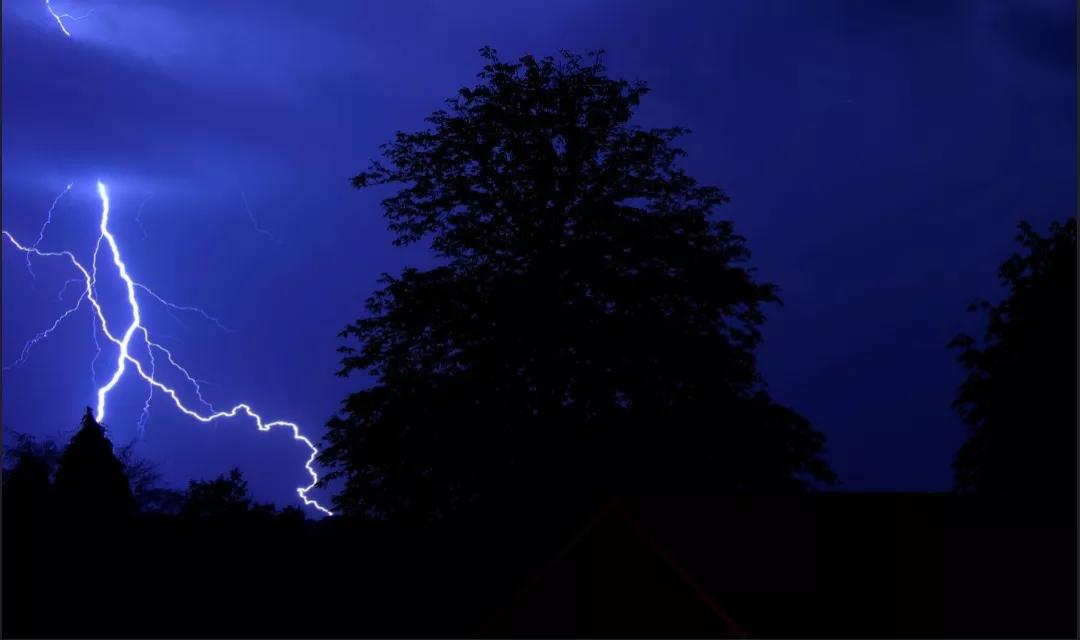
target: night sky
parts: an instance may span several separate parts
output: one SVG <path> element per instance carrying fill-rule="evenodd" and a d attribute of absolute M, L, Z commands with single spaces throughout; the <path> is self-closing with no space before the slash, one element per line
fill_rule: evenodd
<path fill-rule="evenodd" d="M 702 181 L 723 187 L 733 200 L 722 212 L 748 240 L 760 278 L 780 284 L 785 305 L 769 309 L 760 364 L 775 398 L 803 413 L 828 437 L 828 456 L 847 489 L 934 491 L 951 487 L 950 459 L 966 433 L 948 405 L 963 373 L 945 344 L 959 331 L 979 331 L 981 322 L 964 308 L 975 296 L 999 297 L 995 269 L 1011 251 L 1016 222 L 1027 218 L 1039 228 L 1076 212 L 1075 8 L 1071 0 L 880 2 L 625 2 L 621 0 L 314 2 L 53 0 L 55 10 L 89 17 L 66 23 L 73 37 L 65 37 L 41 0 L 3 2 L 3 227 L 32 243 L 52 201 L 72 180 L 75 187 L 58 204 L 42 249 L 72 249 L 88 261 L 100 212 L 93 184 L 99 178 L 111 187 L 113 228 L 133 276 L 175 303 L 200 306 L 234 331 L 226 333 L 195 315 L 143 302 L 146 323 L 204 385 L 206 399 L 222 407 L 246 401 L 267 418 L 296 420 L 314 438 L 345 396 L 369 381 L 337 378 L 339 329 L 358 316 L 380 273 L 432 262 L 425 247 L 393 248 L 377 203 L 388 191 L 357 192 L 348 183 L 397 129 L 412 130 L 480 70 L 479 47 L 489 43 L 506 58 L 605 48 L 610 73 L 651 84 L 636 121 L 644 126 L 687 126 L 687 167 Z M 248 419 L 196 424 L 157 394 L 137 451 L 158 463 L 167 481 L 178 486 L 240 466 L 258 499 L 293 505 L 307 451 L 285 432 L 259 433 Z M 90 314 L 84 307 L 3 378 L 3 428 L 67 439 L 94 395 Z M 3 363 L 16 360 L 24 342 L 77 300 L 76 286 L 56 296 L 73 271 L 61 261 L 35 260 L 31 279 L 22 254 L 5 244 L 3 251 Z M 130 374 L 111 397 L 107 426 L 117 444 L 132 441 L 147 387 Z M 101 295 L 120 323 L 122 290 L 104 269 Z M 107 376 L 115 356 L 108 349 L 98 363 L 99 382 Z"/>

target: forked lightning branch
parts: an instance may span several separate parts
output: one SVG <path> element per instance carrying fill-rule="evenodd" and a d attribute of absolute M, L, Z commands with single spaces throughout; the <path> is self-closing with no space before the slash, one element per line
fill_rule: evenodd
<path fill-rule="evenodd" d="M 69 251 L 47 251 L 39 248 L 46 228 L 52 221 L 52 208 L 35 244 L 22 244 L 7 230 L 2 231 L 4 237 L 17 249 L 25 253 L 28 261 L 31 256 L 67 260 L 78 273 L 78 277 L 65 283 L 65 287 L 74 282 L 82 282 L 83 289 L 75 305 L 62 313 L 50 327 L 31 338 L 23 348 L 18 359 L 6 368 L 22 364 L 35 344 L 48 337 L 65 319 L 73 314 L 85 303 L 91 307 L 96 343 L 99 332 L 118 350 L 111 376 L 96 390 L 96 418 L 99 422 L 105 420 L 110 394 L 125 375 L 131 370 L 148 384 L 151 395 L 156 390 L 168 396 L 179 411 L 200 422 L 207 423 L 244 414 L 253 420 L 260 431 L 268 431 L 277 427 L 291 429 L 294 439 L 304 444 L 311 453 L 304 465 L 312 480 L 309 485 L 296 489 L 304 504 L 330 516 L 332 512 L 307 495 L 319 481 L 313 466 L 318 450 L 309 438 L 303 435 L 297 424 L 282 420 L 266 421 L 247 404 L 242 403 L 224 411 L 215 410 L 202 396 L 198 380 L 176 361 L 169 349 L 152 339 L 150 330 L 144 325 L 139 300 L 140 292 L 148 295 L 172 309 L 197 312 L 221 326 L 217 319 L 198 308 L 172 304 L 147 287 L 132 278 L 124 261 L 117 241 L 109 228 L 110 202 L 106 185 L 99 181 L 96 189 L 101 203 L 99 231 L 89 270 Z M 121 331 L 109 326 L 97 290 L 99 257 L 104 244 L 111 255 L 113 266 L 124 284 L 131 321 Z M 191 409 L 182 399 L 178 391 L 157 378 L 155 372 L 162 354 L 170 367 L 178 371 L 191 386 L 192 392 L 206 411 Z M 144 422 L 149 403 L 148 398 L 140 424 Z M 135 352 L 145 353 L 146 363 Z"/>

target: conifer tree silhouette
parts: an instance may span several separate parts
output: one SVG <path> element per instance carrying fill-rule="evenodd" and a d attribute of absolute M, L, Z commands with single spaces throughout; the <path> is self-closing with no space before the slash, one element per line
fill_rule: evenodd
<path fill-rule="evenodd" d="M 88 407 L 82 421 L 81 427 L 61 454 L 55 476 L 55 487 L 59 507 L 66 515 L 109 521 L 129 515 L 134 511 L 135 503 L 121 462 L 114 453 L 112 444 Z"/>

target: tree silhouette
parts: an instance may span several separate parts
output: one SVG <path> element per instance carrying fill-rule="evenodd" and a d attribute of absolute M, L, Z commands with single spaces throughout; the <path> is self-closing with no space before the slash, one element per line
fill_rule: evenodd
<path fill-rule="evenodd" d="M 190 481 L 181 512 L 186 517 L 209 517 L 232 516 L 248 513 L 252 507 L 252 501 L 247 485 L 239 469 L 232 468 L 228 477 L 220 475 L 216 479 L 205 481 Z"/>
<path fill-rule="evenodd" d="M 80 429 L 73 437 L 60 456 L 55 474 L 55 488 L 60 507 L 66 514 L 106 521 L 131 514 L 135 506 L 130 487 L 121 462 L 114 454 L 112 444 L 105 435 L 104 431 L 87 407 Z"/>
<path fill-rule="evenodd" d="M 980 299 L 970 307 L 989 316 L 982 346 L 970 335 L 960 334 L 949 345 L 960 350 L 959 360 L 969 372 L 953 404 L 970 429 L 970 437 L 958 452 L 954 463 L 957 490 L 997 496 L 1069 496 L 1074 504 L 1076 496 L 1077 288 L 1076 221 L 1051 224 L 1047 237 L 1040 236 L 1028 223 L 1021 223 L 1017 241 L 1024 251 L 1013 255 L 1000 266 L 999 277 L 1008 290 L 1008 296 L 996 306 Z"/>
<path fill-rule="evenodd" d="M 503 62 L 487 47 L 479 82 L 427 118 L 429 130 L 399 134 L 382 148 L 385 157 L 352 179 L 355 186 L 402 185 L 381 203 L 398 246 L 428 239 L 442 264 L 426 271 L 408 267 L 397 278 L 384 273 L 381 289 L 367 300 L 367 315 L 344 329 L 342 337 L 359 339 L 361 348 L 343 347 L 342 375 L 365 370 L 377 378 L 374 387 L 350 395 L 331 422 L 320 461 L 333 469 L 325 478 L 345 480 L 336 506 L 346 512 L 431 518 L 484 498 L 566 490 L 606 493 L 632 490 L 789 491 L 834 478 L 820 456 L 824 438 L 796 413 L 773 403 L 758 372 L 754 355 L 765 304 L 778 302 L 776 286 L 754 281 L 744 240 L 713 212 L 729 198 L 717 187 L 700 185 L 678 166 L 680 128 L 643 129 L 628 122 L 647 86 L 607 77 L 599 54 Z"/>
<path fill-rule="evenodd" d="M 138 512 L 146 513 L 154 513 L 177 514 L 181 507 L 184 499 L 184 493 L 161 485 L 161 476 L 155 463 L 148 459 L 137 456 L 134 442 L 120 448 L 118 456 L 128 480 Z"/>
<path fill-rule="evenodd" d="M 10 469 L 4 468 L 3 491 L 5 508 L 19 517 L 29 517 L 47 510 L 52 501 L 51 481 L 60 453 L 54 442 L 50 440 L 39 442 L 27 434 L 15 434 L 15 445 L 5 448 L 4 456 L 14 464 Z"/>

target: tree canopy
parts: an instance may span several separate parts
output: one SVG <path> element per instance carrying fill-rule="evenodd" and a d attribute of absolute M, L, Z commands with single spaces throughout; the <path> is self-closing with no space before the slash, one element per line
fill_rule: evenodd
<path fill-rule="evenodd" d="M 778 302 L 778 287 L 754 280 L 745 241 L 714 211 L 729 199 L 720 188 L 700 184 L 679 166 L 681 128 L 642 128 L 629 122 L 648 87 L 607 76 L 600 53 L 503 61 L 487 47 L 479 80 L 426 119 L 430 128 L 397 136 L 381 147 L 383 157 L 353 179 L 355 187 L 399 186 L 381 205 L 399 246 L 428 239 L 440 265 L 381 277 L 382 287 L 367 300 L 367 312 L 341 334 L 362 344 L 343 346 L 342 375 L 365 370 L 377 379 L 373 387 L 351 394 L 331 422 L 320 461 L 345 483 L 336 505 L 346 512 L 434 517 L 481 499 L 527 491 L 791 491 L 834 477 L 821 457 L 823 438 L 798 413 L 773 403 L 757 369 L 754 350 L 759 341 L 764 304 Z"/>
<path fill-rule="evenodd" d="M 964 333 L 949 344 L 960 351 L 959 360 L 968 372 L 953 404 L 970 429 L 970 437 L 958 452 L 954 463 L 957 490 L 997 496 L 1068 495 L 1075 505 L 1076 488 L 1077 294 L 1076 220 L 1051 223 L 1047 236 L 1041 236 L 1029 223 L 1021 223 L 1016 240 L 1022 249 L 1003 262 L 998 273 L 1009 294 L 997 306 L 980 300 L 970 308 L 988 315 L 983 344 Z"/>

